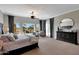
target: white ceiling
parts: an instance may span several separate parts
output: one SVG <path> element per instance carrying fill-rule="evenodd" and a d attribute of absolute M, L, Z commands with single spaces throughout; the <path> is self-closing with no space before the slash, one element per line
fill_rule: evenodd
<path fill-rule="evenodd" d="M 44 19 L 54 17 L 58 15 L 60 15 L 64 13 L 70 12 L 76 10 L 78 10 L 79 9 L 79 5 L 77 4 L 0 4 L 0 9 L 3 13 L 11 15 L 18 16 L 29 17 L 31 15 L 31 11 L 34 11 L 36 17 L 42 19 Z"/>
<path fill-rule="evenodd" d="M 14 19 L 14 23 L 33 23 L 38 24 L 39 23 L 39 19 L 34 19 L 34 20 L 30 18 L 22 17 L 15 17 Z"/>

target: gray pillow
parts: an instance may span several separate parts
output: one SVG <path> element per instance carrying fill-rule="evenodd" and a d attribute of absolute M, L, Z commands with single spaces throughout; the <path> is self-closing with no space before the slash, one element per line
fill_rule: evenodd
<path fill-rule="evenodd" d="M 18 37 L 15 33 L 14 35 L 14 38 L 17 39 L 18 39 Z"/>

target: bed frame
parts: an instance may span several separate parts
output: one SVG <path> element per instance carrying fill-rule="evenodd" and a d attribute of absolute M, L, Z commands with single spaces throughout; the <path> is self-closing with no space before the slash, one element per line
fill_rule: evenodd
<path fill-rule="evenodd" d="M 3 53 L 3 55 L 19 55 L 23 54 L 23 53 L 31 50 L 35 48 L 39 48 L 38 43 L 36 43 L 31 45 L 23 47 L 22 47 L 18 49 L 10 51 L 7 52 L 9 53 Z"/>

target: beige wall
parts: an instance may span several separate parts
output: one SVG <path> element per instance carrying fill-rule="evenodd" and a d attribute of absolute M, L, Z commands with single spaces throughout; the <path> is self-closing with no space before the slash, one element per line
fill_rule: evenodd
<path fill-rule="evenodd" d="M 72 18 L 74 22 L 74 25 L 72 29 L 70 30 L 78 30 L 79 32 L 79 10 L 76 11 L 68 13 L 55 17 L 54 24 L 54 37 L 56 40 L 56 34 L 57 28 L 59 25 L 61 20 L 65 18 Z"/>

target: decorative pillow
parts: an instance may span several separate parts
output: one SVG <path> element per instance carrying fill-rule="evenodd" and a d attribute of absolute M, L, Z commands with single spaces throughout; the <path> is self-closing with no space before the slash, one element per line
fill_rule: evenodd
<path fill-rule="evenodd" d="M 15 38 L 11 36 L 7 36 L 10 41 L 15 41 Z"/>
<path fill-rule="evenodd" d="M 13 33 L 9 33 L 9 36 L 13 37 L 15 35 Z"/>
<path fill-rule="evenodd" d="M 13 33 L 9 33 L 11 34 L 7 35 L 9 40 L 11 41 L 15 41 L 14 34 Z"/>
<path fill-rule="evenodd" d="M 15 33 L 14 35 L 14 38 L 17 39 L 18 39 L 18 37 Z"/>

